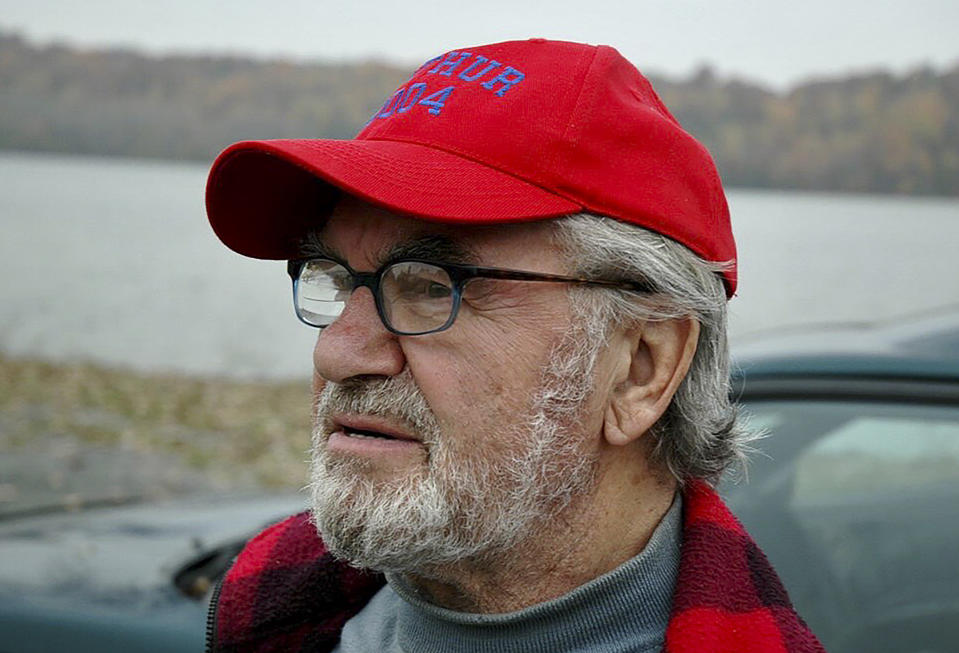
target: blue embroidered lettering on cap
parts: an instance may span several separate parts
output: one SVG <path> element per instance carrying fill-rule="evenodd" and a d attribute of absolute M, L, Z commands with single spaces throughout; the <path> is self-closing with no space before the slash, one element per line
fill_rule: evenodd
<path fill-rule="evenodd" d="M 383 106 L 380 113 L 375 117 L 382 118 L 390 117 L 395 109 L 396 104 L 400 97 L 405 92 L 406 88 L 400 88 L 391 96 Z"/>
<path fill-rule="evenodd" d="M 465 69 L 458 74 L 458 78 L 468 82 L 473 82 L 481 78 L 494 69 L 502 65 L 502 64 L 494 60 L 489 63 L 483 70 L 478 73 L 471 75 L 468 74 L 478 66 L 490 60 L 481 55 L 477 55 L 475 60 Z"/>
<path fill-rule="evenodd" d="M 420 82 L 410 85 L 403 97 L 398 104 L 396 111 L 398 113 L 404 113 L 410 110 L 417 102 L 422 95 L 428 84 Z"/>
<path fill-rule="evenodd" d="M 495 91 L 496 95 L 502 97 L 508 89 L 522 81 L 525 77 L 524 73 L 508 65 L 498 76 L 482 84 L 483 87 L 489 90 L 493 90 L 493 87 L 498 83 L 503 83 L 502 87 Z"/>
<path fill-rule="evenodd" d="M 419 71 L 424 69 L 436 62 L 440 61 L 443 57 L 443 55 L 439 55 L 432 58 L 423 63 L 415 72 L 419 72 Z"/>
<path fill-rule="evenodd" d="M 433 116 L 439 115 L 451 93 L 455 90 L 455 86 L 448 86 L 440 91 L 433 93 L 419 101 L 419 105 L 424 105 L 429 107 L 428 112 Z"/>
<path fill-rule="evenodd" d="M 468 52 L 462 52 L 452 51 L 447 54 L 445 59 L 428 72 L 430 74 L 438 73 L 447 76 L 451 76 L 453 71 L 468 58 L 472 55 Z"/>

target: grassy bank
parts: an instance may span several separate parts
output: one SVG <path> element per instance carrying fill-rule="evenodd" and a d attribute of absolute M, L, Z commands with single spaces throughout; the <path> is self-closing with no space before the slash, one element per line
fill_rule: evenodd
<path fill-rule="evenodd" d="M 85 363 L 60 364 L 0 356 L 0 455 L 46 451 L 55 446 L 77 449 L 121 450 L 138 454 L 157 454 L 157 459 L 182 466 L 192 474 L 210 478 L 211 484 L 227 487 L 299 488 L 305 484 L 310 425 L 310 394 L 308 382 L 244 382 L 170 375 L 155 375 L 107 368 Z"/>

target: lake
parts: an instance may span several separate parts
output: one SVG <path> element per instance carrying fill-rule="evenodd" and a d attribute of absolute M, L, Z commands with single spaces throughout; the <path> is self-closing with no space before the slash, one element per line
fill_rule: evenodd
<path fill-rule="evenodd" d="M 16 153 L 0 153 L 0 307 L 0 352 L 58 360 L 87 360 L 139 369 L 241 377 L 289 378 L 308 375 L 314 331 L 295 320 L 284 262 L 249 261 L 221 246 L 207 225 L 203 202 L 207 164 Z M 892 319 L 959 305 L 959 200 L 732 189 L 728 194 L 740 256 L 740 289 L 731 304 L 730 328 L 734 343 L 763 332 L 826 323 Z"/>

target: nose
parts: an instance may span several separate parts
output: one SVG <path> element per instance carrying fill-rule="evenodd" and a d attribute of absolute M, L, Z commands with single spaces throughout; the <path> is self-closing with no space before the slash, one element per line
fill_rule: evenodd
<path fill-rule="evenodd" d="M 351 295 L 341 315 L 331 324 L 319 332 L 313 354 L 314 373 L 323 380 L 340 383 L 352 377 L 363 376 L 395 376 L 404 369 L 406 361 L 397 337 L 386 329 L 382 323 L 369 288 L 359 286 Z"/>

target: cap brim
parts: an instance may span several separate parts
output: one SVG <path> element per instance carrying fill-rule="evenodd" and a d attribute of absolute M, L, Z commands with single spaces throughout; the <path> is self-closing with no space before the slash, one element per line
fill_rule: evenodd
<path fill-rule="evenodd" d="M 249 257 L 280 260 L 296 256 L 296 244 L 309 230 L 319 227 L 327 217 L 342 191 L 399 214 L 441 222 L 490 224 L 523 221 L 560 216 L 581 210 L 583 206 L 511 175 L 451 153 L 418 144 L 381 140 L 273 140 L 240 142 L 226 149 L 215 161 L 207 183 L 206 200 L 208 216 L 215 233 L 230 248 Z"/>

